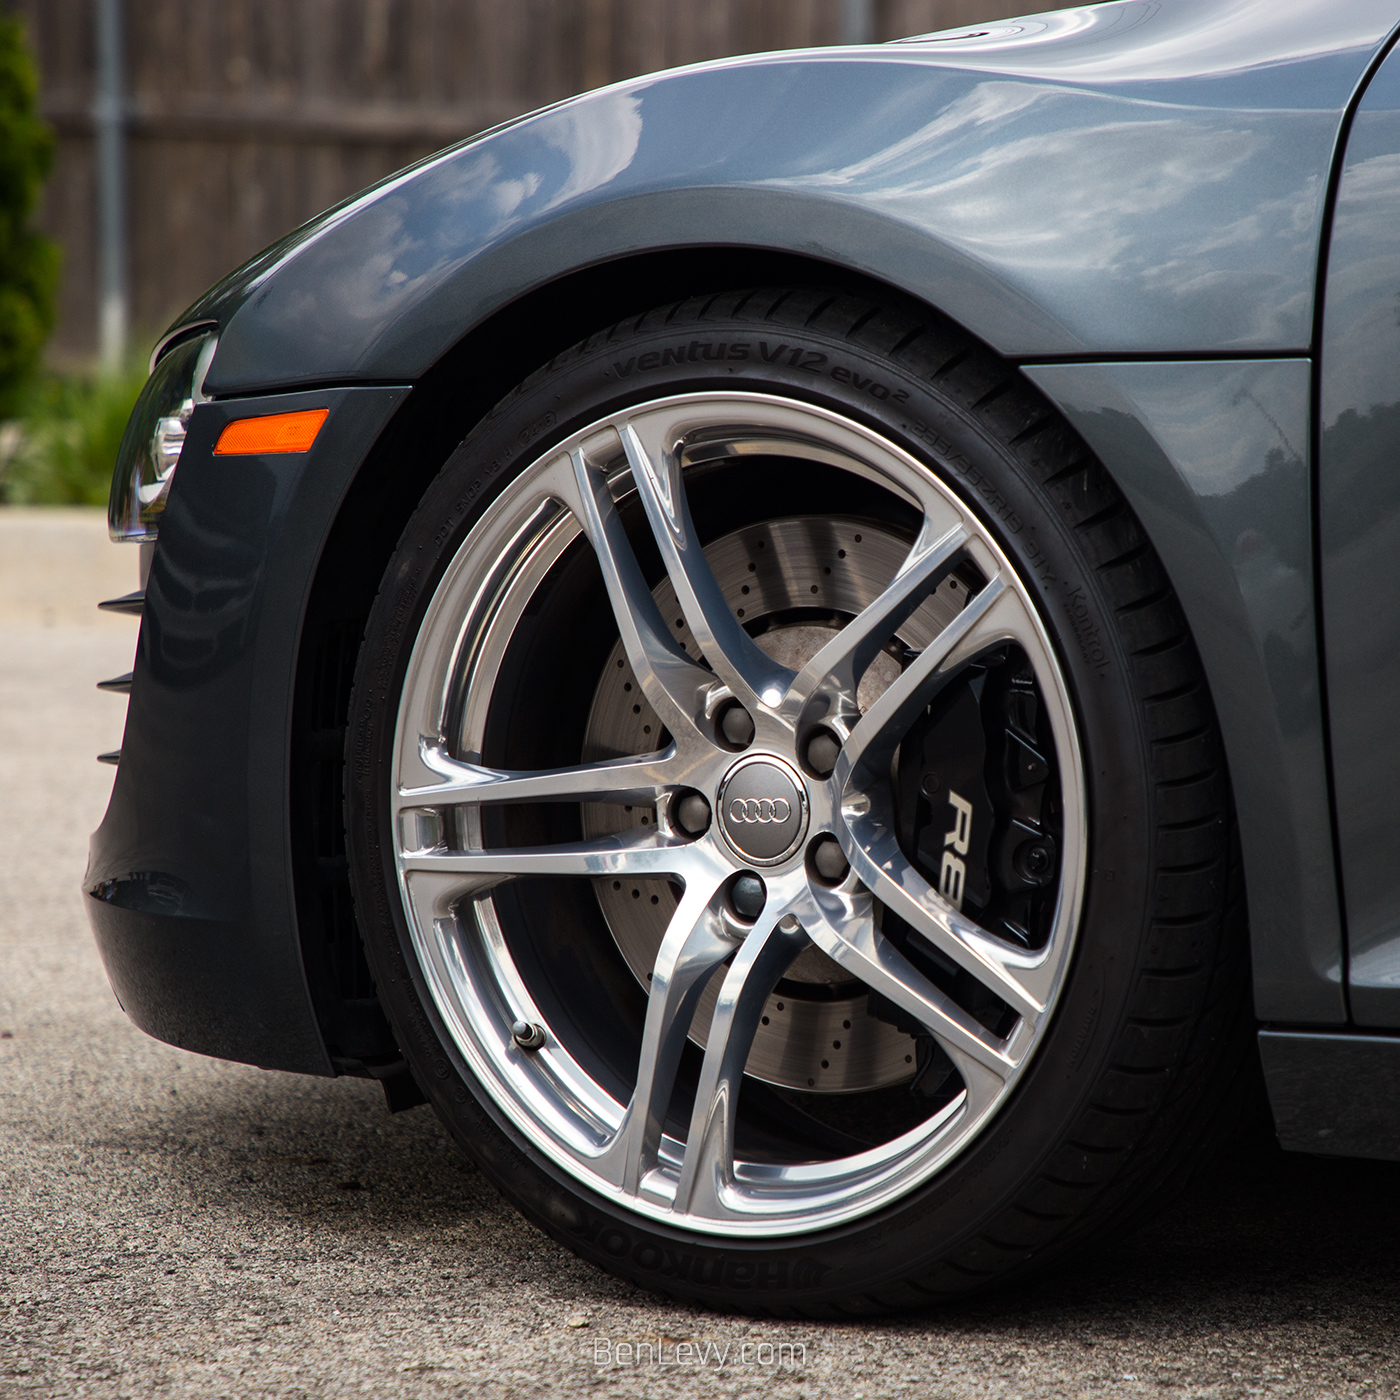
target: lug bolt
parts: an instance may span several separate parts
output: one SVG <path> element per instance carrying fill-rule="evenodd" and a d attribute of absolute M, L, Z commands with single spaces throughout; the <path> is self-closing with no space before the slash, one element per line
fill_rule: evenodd
<path fill-rule="evenodd" d="M 684 832 L 693 837 L 698 837 L 706 831 L 709 825 L 711 816 L 709 804 L 703 796 L 697 792 L 692 792 L 680 799 L 675 808 L 676 822 Z"/>
<path fill-rule="evenodd" d="M 824 879 L 832 883 L 839 883 L 845 876 L 849 868 L 849 864 L 835 836 L 826 835 L 814 842 L 811 851 L 812 863 L 818 874 Z"/>
<path fill-rule="evenodd" d="M 517 1046 L 523 1050 L 530 1051 L 539 1050 L 545 1043 L 546 1035 L 542 1026 L 518 1019 L 512 1026 L 512 1037 Z"/>
<path fill-rule="evenodd" d="M 1026 877 L 1037 883 L 1044 883 L 1053 873 L 1055 858 L 1053 849 L 1048 843 L 1032 842 L 1025 845 L 1019 850 L 1020 864 Z"/>
<path fill-rule="evenodd" d="M 755 732 L 755 725 L 753 719 L 741 705 L 734 703 L 725 708 L 720 718 L 720 728 L 726 740 L 738 748 L 745 748 L 752 742 Z"/>
<path fill-rule="evenodd" d="M 762 880 L 755 875 L 747 874 L 738 877 L 733 883 L 730 893 L 731 901 L 736 912 L 742 918 L 751 922 L 761 914 L 766 900 L 766 891 Z"/>
<path fill-rule="evenodd" d="M 829 730 L 819 729 L 808 742 L 806 750 L 807 764 L 812 771 L 822 777 L 828 777 L 834 769 L 840 752 L 840 743 Z"/>

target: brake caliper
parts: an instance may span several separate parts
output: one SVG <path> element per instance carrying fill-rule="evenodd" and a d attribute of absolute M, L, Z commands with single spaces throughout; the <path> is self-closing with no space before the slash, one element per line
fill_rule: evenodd
<path fill-rule="evenodd" d="M 1061 822 L 1052 737 L 1029 662 L 1013 647 L 966 672 L 963 679 L 944 690 L 911 727 L 901 745 L 896 773 L 896 819 L 900 846 L 930 884 L 952 905 L 993 935 L 1028 950 L 1044 946 L 1053 917 Z M 881 929 L 931 979 L 990 1029 L 1003 1034 L 1015 1017 L 1010 1009 L 917 930 L 885 911 Z M 915 1091 L 929 1093 L 929 1080 L 943 1081 L 947 1073 L 931 1073 L 945 1059 L 926 1034 L 882 998 L 871 997 L 870 1012 L 919 1037 L 921 1071 L 914 1080 Z"/>

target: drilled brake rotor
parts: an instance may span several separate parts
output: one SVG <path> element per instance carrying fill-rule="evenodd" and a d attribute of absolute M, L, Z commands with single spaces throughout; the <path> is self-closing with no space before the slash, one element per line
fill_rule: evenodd
<path fill-rule="evenodd" d="M 784 518 L 738 529 L 706 546 L 705 555 L 730 607 L 768 654 L 796 671 L 887 586 L 908 554 L 908 541 L 869 521 L 827 516 Z M 831 1093 L 864 1091 L 908 1080 L 916 1071 L 914 1038 L 867 1014 L 867 992 L 813 946 L 801 953 L 768 1001 L 745 1070 L 759 1080 L 793 1089 Z M 585 762 L 657 750 L 663 727 L 642 694 L 619 640 L 607 660 L 591 706 L 582 757 Z M 599 906 L 620 951 L 644 989 L 678 899 L 674 885 L 660 879 L 594 880 Z M 952 576 L 899 628 L 898 645 L 919 652 L 962 610 L 963 586 Z M 656 824 L 657 809 L 588 802 L 583 807 L 583 834 L 593 837 Z M 862 679 L 857 701 L 864 712 L 900 674 L 900 661 L 888 650 L 880 654 Z M 677 640 L 693 655 L 699 652 L 667 578 L 652 591 Z M 725 969 L 721 965 L 711 977 L 692 1025 L 690 1038 L 703 1047 Z"/>

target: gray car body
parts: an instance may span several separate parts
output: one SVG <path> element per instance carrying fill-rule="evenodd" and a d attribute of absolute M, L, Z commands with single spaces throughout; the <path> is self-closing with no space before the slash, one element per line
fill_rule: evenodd
<path fill-rule="evenodd" d="M 1387 1056 L 1400 1042 L 1357 1034 L 1359 1027 L 1399 1027 L 1400 925 L 1400 880 L 1387 868 L 1395 834 L 1381 810 L 1400 746 L 1388 732 L 1379 768 L 1354 738 L 1337 744 L 1338 805 L 1334 808 L 1323 649 L 1336 673 L 1372 685 L 1398 663 L 1316 610 L 1323 584 L 1352 600 L 1390 540 L 1366 542 L 1367 500 L 1350 498 L 1360 526 L 1329 524 L 1330 480 L 1352 469 L 1328 458 L 1347 392 L 1332 385 L 1320 340 L 1319 270 L 1325 260 L 1333 184 L 1352 114 L 1400 19 L 1392 1 L 1125 0 L 887 46 L 756 56 L 645 77 L 562 103 L 426 160 L 305 226 L 215 288 L 176 323 L 216 322 L 220 337 L 205 391 L 230 404 L 268 394 L 412 385 L 502 309 L 579 271 L 665 250 L 749 247 L 849 269 L 928 302 L 1014 362 L 1073 422 L 1124 489 L 1164 562 L 1196 636 L 1224 734 L 1244 857 L 1258 1011 L 1275 1102 L 1304 1105 L 1280 1128 L 1289 1146 L 1378 1151 L 1355 1117 L 1324 1122 L 1333 1042 Z M 1364 966 L 1379 992 L 1350 1006 L 1340 866 L 1349 890 L 1365 890 Z M 1092 655 L 1094 625 L 1067 587 L 1060 629 Z M 1400 369 L 1393 318 L 1370 328 L 1395 385 Z M 1315 404 L 1319 366 L 1325 388 L 1320 526 Z M 1370 741 L 1382 729 L 1372 690 L 1368 718 L 1333 704 Z M 178 527 L 180 498 L 203 469 L 182 459 L 170 510 Z M 1390 499 L 1384 471 L 1369 473 L 1378 508 Z M 1376 263 L 1375 233 L 1353 256 Z M 539 359 L 558 348 L 542 330 Z"/>

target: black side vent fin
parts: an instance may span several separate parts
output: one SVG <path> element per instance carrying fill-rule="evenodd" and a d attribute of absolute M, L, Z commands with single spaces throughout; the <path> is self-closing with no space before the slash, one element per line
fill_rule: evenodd
<path fill-rule="evenodd" d="M 140 616 L 143 610 L 144 600 L 144 589 L 139 589 L 131 593 L 120 597 L 99 602 L 97 606 L 101 610 L 114 613 Z"/>

